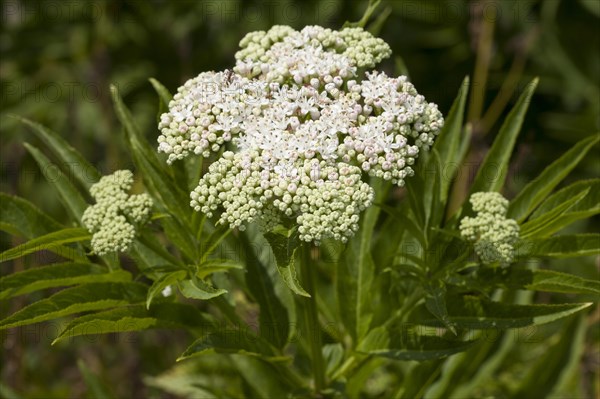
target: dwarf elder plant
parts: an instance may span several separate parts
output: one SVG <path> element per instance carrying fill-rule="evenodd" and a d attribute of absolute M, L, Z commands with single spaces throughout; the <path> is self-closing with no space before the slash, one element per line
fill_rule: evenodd
<path fill-rule="evenodd" d="M 208 378 L 201 367 L 181 372 L 197 384 L 190 390 L 153 382 L 165 389 L 195 397 L 351 397 L 465 397 L 480 394 L 517 341 L 509 330 L 537 326 L 564 318 L 563 341 L 540 359 L 508 393 L 516 396 L 565 391 L 568 384 L 557 377 L 576 371 L 568 354 L 580 354 L 584 322 L 575 314 L 589 307 L 600 292 L 600 283 L 579 277 L 575 266 L 569 274 L 545 269 L 539 259 L 589 256 L 599 253 L 599 234 L 563 234 L 565 227 L 600 212 L 599 180 L 587 180 L 554 190 L 599 139 L 596 134 L 576 144 L 509 200 L 501 194 L 515 143 L 537 81 L 531 82 L 522 92 L 481 164 L 462 205 L 449 204 L 456 170 L 449 175 L 447 165 L 459 165 L 467 155 L 472 131 L 463 119 L 469 82 L 466 78 L 451 109 L 444 118 L 434 103 L 428 102 L 404 76 L 391 77 L 375 67 L 392 53 L 389 45 L 361 28 L 364 23 L 333 30 L 311 25 L 298 31 L 284 25 L 244 36 L 233 69 L 200 73 L 172 94 L 156 80 L 150 79 L 160 98 L 157 144 L 148 141 L 114 87 L 111 94 L 136 171 L 118 170 L 103 176 L 57 133 L 21 117 L 61 165 L 78 165 L 69 177 L 62 171 L 49 178 L 71 219 L 63 225 L 22 198 L 2 194 L 0 228 L 25 242 L 0 254 L 3 263 L 46 249 L 64 260 L 3 276 L 0 280 L 1 300 L 50 288 L 65 287 L 47 298 L 31 303 L 0 321 L 3 330 L 70 316 L 55 342 L 83 335 L 172 328 L 187 330 L 193 338 L 178 360 L 201 365 L 207 355 L 220 354 L 227 378 Z M 536 303 L 533 291 L 570 294 L 567 302 Z M 43 171 L 54 164 L 40 149 L 24 144 Z M 548 361 L 561 364 L 543 371 Z M 246 304 L 259 309 L 253 316 Z"/>

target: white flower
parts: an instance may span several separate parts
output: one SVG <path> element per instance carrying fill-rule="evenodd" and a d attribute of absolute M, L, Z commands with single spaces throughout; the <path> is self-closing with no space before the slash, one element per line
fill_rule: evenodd
<path fill-rule="evenodd" d="M 241 49 L 236 55 L 237 63 L 233 71 L 203 73 L 181 86 L 169 105 L 169 111 L 160 118 L 159 151 L 168 154 L 168 164 L 193 153 L 205 157 L 229 147 L 218 160 L 214 162 L 191 194 L 191 204 L 196 210 L 209 214 L 220 213 L 220 222 L 243 228 L 243 223 L 268 218 L 268 225 L 281 218 L 296 218 L 301 239 L 317 242 L 327 236 L 345 241 L 356 229 L 359 213 L 372 203 L 372 190 L 361 178 L 363 173 L 382 178 L 402 186 L 406 177 L 414 173 L 411 167 L 420 149 L 429 149 L 444 121 L 435 104 L 425 102 L 405 77 L 393 78 L 377 71 L 357 77 L 359 68 L 370 68 L 392 53 L 386 43 L 359 28 L 336 31 L 312 25 L 297 32 L 289 27 L 275 26 L 267 32 L 251 32 L 240 43 Z"/>

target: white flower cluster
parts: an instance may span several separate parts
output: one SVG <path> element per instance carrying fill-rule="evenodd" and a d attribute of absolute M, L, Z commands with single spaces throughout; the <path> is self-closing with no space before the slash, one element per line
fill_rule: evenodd
<path fill-rule="evenodd" d="M 192 206 L 197 210 L 211 214 L 222 209 L 221 221 L 237 228 L 254 219 L 270 225 L 283 216 L 296 218 L 302 240 L 317 241 L 328 236 L 344 240 L 355 231 L 359 213 L 371 204 L 373 192 L 360 178 L 363 173 L 388 180 L 400 186 L 414 173 L 412 166 L 421 150 L 430 148 L 444 121 L 435 104 L 427 102 L 404 77 L 390 78 L 384 73 L 374 71 L 358 77 L 359 68 L 372 67 L 391 53 L 388 45 L 360 28 L 350 28 L 337 31 L 311 26 L 299 32 L 287 27 L 277 26 L 266 32 L 252 32 L 242 40 L 235 71 L 202 73 L 181 86 L 160 121 L 159 151 L 168 154 L 168 164 L 195 153 L 204 157 L 221 152 L 228 143 L 233 152 L 226 152 L 211 167 L 192 194 Z"/>
<path fill-rule="evenodd" d="M 466 217 L 461 220 L 460 227 L 461 236 L 474 243 L 475 250 L 483 263 L 488 264 L 495 262 L 499 262 L 504 265 L 512 263 L 514 256 L 514 244 L 518 241 L 519 235 L 519 226 L 515 220 L 506 218 L 506 214 L 509 202 L 500 194 L 496 192 L 479 192 L 473 194 L 470 199 L 473 209 L 477 214 L 474 218 Z"/>
<path fill-rule="evenodd" d="M 112 252 L 123 252 L 128 250 L 135 237 L 135 226 L 140 225 L 148 221 L 152 206 L 152 199 L 146 194 L 129 195 L 128 193 L 133 183 L 133 173 L 128 170 L 119 170 L 112 174 L 103 177 L 90 188 L 90 194 L 96 199 L 96 204 L 87 208 L 82 217 L 82 221 L 88 230 L 93 233 L 91 245 L 96 254 L 103 255 Z"/>

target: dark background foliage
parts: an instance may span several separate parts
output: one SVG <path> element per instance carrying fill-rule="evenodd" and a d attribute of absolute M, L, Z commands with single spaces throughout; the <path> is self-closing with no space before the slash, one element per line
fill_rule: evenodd
<path fill-rule="evenodd" d="M 201 72 L 232 67 L 238 41 L 248 32 L 283 23 L 299 29 L 312 23 L 338 29 L 346 20 L 357 21 L 366 9 L 366 1 L 346 0 L 275 0 L 266 2 L 233 0 L 135 0 L 125 1 L 43 0 L 39 1 L 5 0 L 0 3 L 1 16 L 0 45 L 0 172 L 0 190 L 25 197 L 58 217 L 62 211 L 21 143 L 35 140 L 24 126 L 4 115 L 10 113 L 25 116 L 61 133 L 106 173 L 132 165 L 124 147 L 122 132 L 111 106 L 109 84 L 116 84 L 152 143 L 158 135 L 156 123 L 157 98 L 147 79 L 154 76 L 173 92 L 183 82 Z M 446 1 L 384 0 L 370 28 L 390 44 L 395 55 L 381 67 L 391 74 L 407 73 L 418 90 L 447 113 L 465 75 L 471 75 L 473 89 L 469 99 L 468 116 L 474 127 L 474 142 L 462 179 L 466 182 L 475 174 L 473 169 L 492 140 L 507 110 L 535 75 L 541 77 L 513 162 L 505 194 L 509 197 L 573 143 L 598 131 L 600 124 L 600 6 L 599 0 L 544 0 Z M 107 381 L 115 382 L 110 389 L 122 398 L 137 392 L 158 396 L 159 392 L 143 386 L 142 377 L 157 374 L 171 365 L 185 344 L 178 333 L 163 333 L 83 339 L 48 347 L 59 326 L 45 324 L 10 331 L 2 336 L 3 351 L 0 359 L 3 390 L 8 386 L 28 397 L 79 397 L 87 390 L 80 375 L 89 367 Z M 599 175 L 598 153 L 584 161 L 566 182 Z M 597 345 L 593 345 L 589 356 L 588 385 L 598 365 Z M 3 234 L 0 241 L 3 248 L 15 245 Z M 22 307 L 22 298 L 9 304 L 11 310 Z M 88 365 L 78 369 L 76 358 L 81 358 Z M 14 263 L 15 270 L 28 265 Z M 590 323 L 599 323 L 597 313 Z"/>

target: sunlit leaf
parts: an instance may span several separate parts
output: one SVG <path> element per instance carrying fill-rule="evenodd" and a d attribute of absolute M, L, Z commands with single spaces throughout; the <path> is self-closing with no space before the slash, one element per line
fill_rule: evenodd
<path fill-rule="evenodd" d="M 5 262 L 9 260 L 16 259 L 35 252 L 48 249 L 55 249 L 64 244 L 85 241 L 91 239 L 91 235 L 86 229 L 80 228 L 66 228 L 32 239 L 25 243 L 10 249 L 0 254 L 0 262 Z M 72 259 L 81 261 L 86 259 L 75 248 L 60 254 Z"/>
<path fill-rule="evenodd" d="M 0 278 L 0 299 L 12 297 L 48 288 L 67 286 L 86 283 L 103 282 L 123 282 L 131 280 L 131 274 L 123 270 L 117 270 L 110 272 L 103 266 L 87 263 L 66 262 L 57 264 L 30 269 L 21 272 L 10 274 Z"/>
<path fill-rule="evenodd" d="M 0 321 L 0 330 L 25 325 L 36 323 L 57 318 L 76 313 L 103 309 L 137 303 L 143 303 L 146 298 L 147 286 L 138 283 L 129 282 L 125 283 L 92 283 L 65 289 L 47 298 L 29 305 L 6 318 Z"/>
<path fill-rule="evenodd" d="M 125 306 L 79 317 L 73 320 L 66 326 L 53 343 L 78 336 L 137 331 L 160 328 L 190 328 L 208 330 L 214 327 L 214 321 L 209 317 L 193 306 L 184 303 L 155 303 L 149 310 L 142 305 Z"/>

